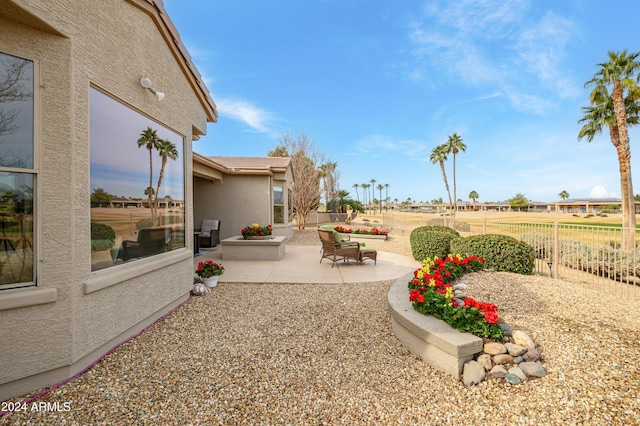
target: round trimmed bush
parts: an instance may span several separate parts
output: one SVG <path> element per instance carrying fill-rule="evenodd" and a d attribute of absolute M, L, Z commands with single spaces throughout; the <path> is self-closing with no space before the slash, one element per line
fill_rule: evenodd
<path fill-rule="evenodd" d="M 112 227 L 101 223 L 91 222 L 91 251 L 100 251 L 109 249 L 113 246 L 115 242 L 116 236 L 115 232 Z"/>
<path fill-rule="evenodd" d="M 533 248 L 525 242 L 519 241 L 514 238 L 508 236 L 496 234 L 486 234 L 482 235 L 475 235 L 463 238 L 457 238 L 450 243 L 451 253 L 462 255 L 464 257 L 475 255 L 486 259 L 486 268 L 498 271 L 510 272 L 527 275 L 531 275 L 534 271 L 535 253 Z"/>
<path fill-rule="evenodd" d="M 427 258 L 432 258 L 436 257 L 443 258 L 447 256 L 450 252 L 450 244 L 453 239 L 457 238 L 461 235 L 453 229 L 447 227 L 435 225 L 436 226 L 425 226 L 419 227 L 413 230 L 410 236 L 410 242 L 414 259 L 421 261 Z"/>

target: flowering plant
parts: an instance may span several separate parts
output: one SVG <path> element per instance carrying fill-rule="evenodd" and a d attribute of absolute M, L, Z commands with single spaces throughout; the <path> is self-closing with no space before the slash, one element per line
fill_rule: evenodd
<path fill-rule="evenodd" d="M 197 275 L 202 278 L 210 278 L 214 276 L 222 275 L 224 272 L 224 265 L 216 263 L 211 260 L 209 260 L 205 262 L 199 262 L 197 266 L 196 271 Z"/>
<path fill-rule="evenodd" d="M 499 317 L 497 313 L 498 307 L 491 303 L 480 302 L 468 297 L 464 299 L 464 303 L 462 306 L 453 295 L 453 288 L 449 283 L 454 281 L 469 272 L 474 272 L 482 269 L 486 259 L 475 256 L 463 258 L 458 255 L 454 256 L 450 254 L 446 259 L 426 259 L 422 268 L 414 271 L 414 277 L 408 284 L 410 291 L 409 298 L 417 312 L 428 315 L 432 315 L 446 322 L 454 328 L 480 336 L 495 339 L 500 339 L 505 335 L 498 324 Z"/>
<path fill-rule="evenodd" d="M 272 235 L 273 226 L 270 223 L 266 226 L 261 226 L 255 222 L 253 225 L 247 226 L 241 230 L 242 237 L 253 236 L 265 236 Z"/>
<path fill-rule="evenodd" d="M 384 235 L 384 236 L 388 235 L 388 231 L 377 228 L 364 229 L 358 228 L 356 229 L 346 228 L 342 226 L 335 226 L 334 228 L 337 232 L 342 233 L 354 234 L 373 235 Z"/>

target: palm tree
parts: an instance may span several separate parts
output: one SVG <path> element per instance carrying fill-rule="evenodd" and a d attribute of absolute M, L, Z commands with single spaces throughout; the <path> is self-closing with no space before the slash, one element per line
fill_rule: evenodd
<path fill-rule="evenodd" d="M 162 160 L 160 173 L 155 193 L 154 208 L 157 209 L 157 204 L 158 196 L 163 178 L 166 165 L 168 159 L 176 160 L 179 155 L 177 148 L 171 141 L 163 139 L 159 139 L 159 154 Z"/>
<path fill-rule="evenodd" d="M 455 221 L 455 215 L 457 211 L 457 200 L 456 169 L 456 156 L 459 151 L 466 152 L 466 145 L 462 142 L 462 138 L 455 133 L 449 137 L 446 143 L 447 154 L 453 154 L 453 177 L 454 197 L 453 195 L 454 202 L 454 206 L 452 216 L 452 226 Z"/>
<path fill-rule="evenodd" d="M 569 193 L 565 190 L 563 190 L 557 195 L 563 200 L 565 200 L 569 198 L 570 197 Z"/>
<path fill-rule="evenodd" d="M 358 187 L 359 189 L 360 185 L 361 184 L 355 183 L 353 185 L 354 189 L 355 187 L 357 200 L 359 203 Z"/>
<path fill-rule="evenodd" d="M 379 202 L 380 213 L 382 213 L 382 190 L 384 189 L 384 185 L 382 184 L 378 184 L 377 187 L 378 191 L 379 189 L 380 197 L 380 204 Z"/>
<path fill-rule="evenodd" d="M 390 185 L 387 183 L 384 184 L 386 190 L 385 193 L 386 198 L 385 198 L 387 203 L 386 210 L 388 210 L 389 198 L 388 193 L 388 189 Z"/>
<path fill-rule="evenodd" d="M 367 209 L 368 195 L 368 189 L 370 185 L 366 183 L 362 183 L 361 186 L 363 190 L 363 204 L 366 212 Z"/>
<path fill-rule="evenodd" d="M 453 207 L 450 191 L 445 171 L 444 163 L 447 159 L 447 153 L 448 153 L 446 145 L 442 144 L 437 146 L 432 150 L 430 158 L 431 163 L 434 164 L 439 163 L 443 176 L 444 183 L 446 188 L 449 200 L 449 204 L 452 209 Z"/>
<path fill-rule="evenodd" d="M 375 197 L 375 183 L 377 182 L 376 179 L 371 179 L 370 182 L 369 180 L 372 191 L 372 195 L 370 199 L 371 200 L 373 200 Z M 373 212 L 375 215 L 375 209 L 374 207 Z"/>
<path fill-rule="evenodd" d="M 468 198 L 473 200 L 474 208 L 475 208 L 476 201 L 479 197 L 478 193 L 474 190 L 473 190 L 469 193 Z"/>
<path fill-rule="evenodd" d="M 601 68 L 584 86 L 593 88 L 590 97 L 590 106 L 582 108 L 585 114 L 579 122 L 584 124 L 578 136 L 579 140 L 585 137 L 590 143 L 596 134 L 600 134 L 604 125 L 608 126 L 611 140 L 618 154 L 621 184 L 623 219 L 623 235 L 622 248 L 628 250 L 635 248 L 636 220 L 632 181 L 630 158 L 630 149 L 628 133 L 628 125 L 638 124 L 638 106 L 636 101 L 640 98 L 640 89 L 637 84 L 637 75 L 640 70 L 639 53 L 628 54 L 625 50 L 619 53 L 608 52 L 609 62 L 598 64 Z"/>
<path fill-rule="evenodd" d="M 145 191 L 145 195 L 148 195 L 149 206 L 151 210 L 152 222 L 155 227 L 156 221 L 155 209 L 153 208 L 152 197 L 153 185 L 152 181 L 153 167 L 152 151 L 155 149 L 159 149 L 160 144 L 160 140 L 157 134 L 157 131 L 148 126 L 140 135 L 140 137 L 137 142 L 139 148 L 143 146 L 149 150 L 150 169 L 149 182 L 149 187 Z"/>

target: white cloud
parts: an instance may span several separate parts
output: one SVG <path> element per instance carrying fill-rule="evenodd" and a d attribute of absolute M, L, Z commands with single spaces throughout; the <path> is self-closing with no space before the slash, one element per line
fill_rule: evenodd
<path fill-rule="evenodd" d="M 381 135 L 373 135 L 357 141 L 356 148 L 359 154 L 368 154 L 379 157 L 392 152 L 399 152 L 413 159 L 417 157 L 423 157 L 427 155 L 427 145 L 421 142 L 413 140 L 394 140 L 388 137 Z"/>
<path fill-rule="evenodd" d="M 257 132 L 268 132 L 268 123 L 271 117 L 269 113 L 262 109 L 253 105 L 248 102 L 240 100 L 233 100 L 217 98 L 216 102 L 219 114 L 242 122 L 246 124 Z"/>
<path fill-rule="evenodd" d="M 604 186 L 600 185 L 595 185 L 597 186 L 594 186 L 590 193 L 590 197 L 595 198 L 618 198 L 617 194 L 613 192 L 608 192 L 606 188 Z"/>

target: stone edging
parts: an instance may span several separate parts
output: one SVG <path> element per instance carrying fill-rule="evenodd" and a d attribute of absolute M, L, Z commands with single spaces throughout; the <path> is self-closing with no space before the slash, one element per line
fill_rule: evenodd
<path fill-rule="evenodd" d="M 397 280 L 391 287 L 388 293 L 388 308 L 391 315 L 392 328 L 395 335 L 412 353 L 439 370 L 443 371 L 457 378 L 461 377 L 464 364 L 468 361 L 473 360 L 475 354 L 483 351 L 483 341 L 480 337 L 467 333 L 460 332 L 444 322 L 434 317 L 421 314 L 415 311 L 409 299 L 408 282 L 414 277 L 412 272 Z"/>

